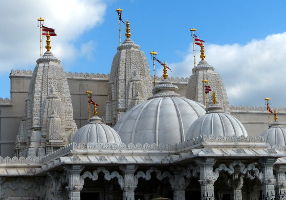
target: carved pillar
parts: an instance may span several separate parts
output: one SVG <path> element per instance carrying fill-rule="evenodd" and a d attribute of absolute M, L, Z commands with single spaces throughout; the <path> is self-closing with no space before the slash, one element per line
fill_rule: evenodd
<path fill-rule="evenodd" d="M 215 159 L 211 159 L 207 158 L 209 159 L 201 160 L 198 162 L 200 169 L 200 180 L 199 180 L 201 187 L 201 200 L 214 200 L 214 183 L 216 179 L 213 171 L 213 167 L 215 163 Z"/>
<path fill-rule="evenodd" d="M 137 186 L 138 182 L 138 181 L 134 174 L 137 168 L 135 165 L 125 165 L 127 166 L 122 166 L 119 168 L 123 171 L 124 175 L 123 194 L 123 200 L 135 200 L 135 190 Z"/>
<path fill-rule="evenodd" d="M 286 170 L 286 166 L 282 165 L 279 165 L 277 168 L 277 192 L 276 196 L 278 200 L 286 199 L 286 174 L 285 176 Z"/>
<path fill-rule="evenodd" d="M 68 188 L 68 194 L 69 200 L 80 200 L 80 191 L 82 190 L 84 182 L 81 181 L 80 174 L 83 168 L 82 166 L 78 165 L 73 165 L 71 166 L 66 168 L 67 172 L 68 184 L 67 190 Z"/>
<path fill-rule="evenodd" d="M 260 186 L 256 185 L 257 186 L 254 186 L 253 192 L 250 193 L 250 200 L 259 200 L 260 194 L 260 190 L 261 190 Z"/>
<path fill-rule="evenodd" d="M 189 182 L 185 180 L 184 175 L 182 172 L 183 171 L 175 170 L 174 172 L 174 176 L 173 180 L 170 180 L 170 183 L 173 190 L 173 200 L 185 200 L 185 190 L 188 185 Z"/>
<path fill-rule="evenodd" d="M 263 195 L 262 199 L 267 200 L 274 200 L 275 198 L 275 179 L 273 173 L 273 165 L 276 160 L 277 159 L 271 158 L 266 158 L 261 160 L 263 177 L 262 178 L 262 195 Z"/>
<path fill-rule="evenodd" d="M 4 200 L 4 194 L 3 187 L 4 181 L 4 177 L 0 177 L 0 199 L 3 198 Z"/>
<path fill-rule="evenodd" d="M 243 181 L 243 177 L 245 177 L 241 175 L 240 177 L 237 177 L 237 179 L 234 179 L 233 182 L 234 200 L 242 200 L 242 193 Z"/>

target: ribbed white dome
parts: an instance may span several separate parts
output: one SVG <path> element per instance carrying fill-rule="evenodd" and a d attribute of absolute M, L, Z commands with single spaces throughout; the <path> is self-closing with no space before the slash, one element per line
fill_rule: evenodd
<path fill-rule="evenodd" d="M 80 143 L 85 144 L 90 143 L 88 144 L 103 143 L 115 143 L 119 144 L 122 143 L 120 137 L 114 129 L 107 125 L 102 122 L 101 118 L 100 118 L 96 116 L 91 118 L 88 124 L 80 128 L 74 135 L 72 141 L 76 143 Z"/>
<path fill-rule="evenodd" d="M 242 136 L 247 137 L 248 135 L 246 130 L 240 121 L 231 115 L 227 113 L 223 112 L 221 107 L 219 107 L 213 106 L 209 108 L 207 113 L 203 116 L 196 120 L 191 126 L 187 134 L 187 139 L 191 139 L 196 138 L 200 136 L 222 136 L 220 137 L 228 136 L 232 137 L 233 136 L 241 137 Z"/>
<path fill-rule="evenodd" d="M 153 91 L 154 95 L 148 100 L 134 107 L 123 115 L 121 119 L 117 123 L 114 128 L 118 133 L 124 143 L 139 143 L 143 144 L 146 143 L 153 144 L 151 143 L 162 144 L 173 144 L 185 141 L 185 135 L 191 124 L 199 117 L 205 114 L 204 106 L 189 99 L 180 96 L 174 92 L 178 87 L 169 82 L 165 81 L 156 86 Z"/>
<path fill-rule="evenodd" d="M 271 124 L 269 128 L 260 135 L 266 139 L 264 140 L 272 146 L 285 146 L 286 144 L 286 128 L 281 126 L 282 124 L 283 123 L 275 122 L 272 124 Z"/>

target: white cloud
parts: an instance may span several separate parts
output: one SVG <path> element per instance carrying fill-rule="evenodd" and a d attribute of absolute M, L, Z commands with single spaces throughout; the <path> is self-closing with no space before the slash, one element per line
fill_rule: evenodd
<path fill-rule="evenodd" d="M 92 40 L 91 40 L 87 42 L 82 44 L 80 48 L 81 56 L 82 56 L 86 58 L 89 60 L 93 60 L 95 56 L 94 54 L 95 48 L 95 42 Z"/>
<path fill-rule="evenodd" d="M 45 25 L 54 28 L 58 36 L 52 38 L 52 50 L 55 55 L 61 59 L 69 59 L 73 58 L 78 50 L 73 45 L 72 41 L 78 37 L 87 30 L 100 23 L 103 19 L 106 7 L 102 0 L 23 0 L 19 1 L 15 0 L 11 0 L 7 1 L 0 1 L 0 25 L 1 29 L 0 46 L 0 72 L 8 72 L 12 68 L 18 67 L 28 68 L 24 65 L 34 65 L 35 61 L 39 56 L 39 30 L 37 27 L 37 18 L 41 17 L 45 18 Z"/>
<path fill-rule="evenodd" d="M 211 44 L 206 46 L 206 59 L 209 64 L 213 65 L 223 78 L 231 104 L 240 105 L 263 105 L 263 101 L 264 97 L 272 97 L 273 105 L 281 106 L 285 106 L 286 102 L 286 94 L 284 86 L 286 85 L 286 32 L 284 33 L 270 35 L 261 40 L 254 40 L 244 45 L 235 44 L 225 45 L 219 45 Z M 176 71 L 176 75 L 183 76 L 186 74 L 191 74 L 192 65 L 193 61 L 191 48 L 190 44 L 190 48 L 182 62 L 173 64 Z"/>

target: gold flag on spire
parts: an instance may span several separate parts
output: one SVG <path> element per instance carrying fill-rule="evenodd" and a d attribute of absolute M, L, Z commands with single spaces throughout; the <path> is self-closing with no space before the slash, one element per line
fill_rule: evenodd
<path fill-rule="evenodd" d="M 47 39 L 46 40 L 46 44 L 45 49 L 46 47 L 47 51 L 50 51 L 52 47 L 51 46 L 51 42 L 50 37 L 53 36 L 57 36 L 57 34 L 56 34 L 54 29 L 52 28 L 47 27 L 43 26 L 42 27 L 42 35 L 46 35 Z"/>
<path fill-rule="evenodd" d="M 127 19 L 126 21 L 126 34 L 125 35 L 127 39 L 130 39 L 131 35 L 130 23 Z"/>
<path fill-rule="evenodd" d="M 215 92 L 213 92 L 212 95 L 212 102 L 213 104 L 217 104 L 218 102 L 217 101 L 217 97 Z"/>
<path fill-rule="evenodd" d="M 278 113 L 276 109 L 274 111 L 274 121 L 277 122 L 278 118 Z"/>
<path fill-rule="evenodd" d="M 91 114 L 91 106 L 93 106 L 93 116 L 96 116 L 98 114 L 97 109 L 98 104 L 92 99 L 92 96 L 93 92 L 89 90 L 86 91 L 86 92 L 88 99 L 88 117 L 90 120 Z"/>
<path fill-rule="evenodd" d="M 201 60 L 204 60 L 205 58 L 205 53 L 204 44 L 203 42 L 200 46 L 201 50 L 200 48 L 200 54 L 201 52 L 200 56 Z"/>
<path fill-rule="evenodd" d="M 165 79 L 165 81 L 168 77 L 168 73 L 167 70 L 168 68 L 165 62 L 163 65 L 163 79 Z"/>

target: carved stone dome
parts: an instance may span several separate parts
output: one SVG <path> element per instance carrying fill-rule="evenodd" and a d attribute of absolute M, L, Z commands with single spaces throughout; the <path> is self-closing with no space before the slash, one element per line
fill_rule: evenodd
<path fill-rule="evenodd" d="M 160 144 L 174 144 L 185 141 L 185 134 L 193 122 L 199 117 L 205 114 L 204 106 L 196 102 L 181 96 L 174 91 L 179 88 L 167 81 L 163 81 L 156 86 L 153 90 L 153 96 L 143 103 L 137 105 L 124 114 L 117 123 L 114 128 L 118 133 L 124 143 L 139 143 L 143 144 L 146 143 L 153 144 L 151 143 Z"/>
<path fill-rule="evenodd" d="M 187 134 L 187 139 L 192 139 L 196 138 L 200 136 L 208 136 L 223 137 L 227 136 L 231 137 L 235 136 L 238 137 L 242 137 L 240 136 L 246 137 L 248 136 L 247 132 L 245 128 L 240 121 L 230 114 L 223 111 L 222 107 L 216 105 L 212 105 L 207 109 L 207 113 L 203 116 L 196 120 L 191 126 Z"/>
<path fill-rule="evenodd" d="M 266 139 L 264 140 L 272 146 L 285 146 L 286 144 L 286 127 L 281 126 L 286 124 L 278 123 L 280 122 L 275 122 L 271 124 L 268 129 L 260 135 Z"/>
<path fill-rule="evenodd" d="M 90 119 L 88 124 L 80 128 L 74 135 L 72 141 L 76 143 L 88 144 L 105 143 L 114 143 L 118 144 L 122 143 L 120 137 L 114 129 L 107 125 L 103 123 L 101 119 L 97 116 L 95 116 Z"/>

